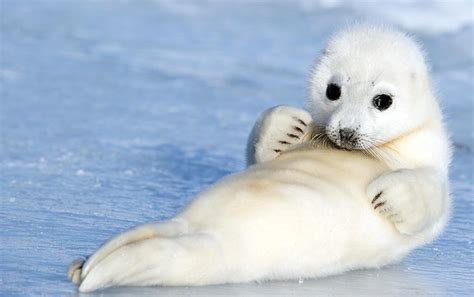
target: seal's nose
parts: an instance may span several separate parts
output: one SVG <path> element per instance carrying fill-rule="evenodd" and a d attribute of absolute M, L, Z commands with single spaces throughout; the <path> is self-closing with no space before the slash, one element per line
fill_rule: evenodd
<path fill-rule="evenodd" d="M 340 140 L 343 142 L 352 142 L 355 137 L 355 130 L 347 128 L 342 128 L 344 129 L 340 129 L 339 132 Z"/>

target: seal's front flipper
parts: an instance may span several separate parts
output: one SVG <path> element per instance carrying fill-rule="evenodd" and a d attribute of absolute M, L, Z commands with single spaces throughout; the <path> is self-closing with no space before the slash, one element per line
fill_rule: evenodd
<path fill-rule="evenodd" d="M 257 121 L 252 130 L 247 143 L 247 166 L 271 160 L 287 150 L 294 145 L 299 144 L 307 140 L 310 134 L 312 119 L 311 115 L 307 111 L 293 107 L 281 105 L 272 108 L 264 112 Z"/>
<path fill-rule="evenodd" d="M 435 170 L 427 168 L 409 169 L 401 169 L 384 173 L 369 184 L 367 191 L 368 196 L 374 210 L 384 216 L 393 223 L 400 233 L 407 235 L 414 235 L 433 226 L 433 225 L 446 219 L 449 212 L 449 200 L 447 186 L 442 176 Z"/>

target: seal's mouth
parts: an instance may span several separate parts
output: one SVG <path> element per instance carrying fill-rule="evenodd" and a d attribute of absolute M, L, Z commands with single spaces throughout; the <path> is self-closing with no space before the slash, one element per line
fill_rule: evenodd
<path fill-rule="evenodd" d="M 349 151 L 356 150 L 358 149 L 356 143 L 352 141 L 344 141 L 337 137 L 334 137 L 335 135 L 327 133 L 326 129 L 323 129 L 319 128 L 321 129 L 316 129 L 312 135 L 311 136 L 311 142 L 316 145 L 320 145 L 326 147 L 330 147 L 336 149 L 346 150 Z"/>
<path fill-rule="evenodd" d="M 321 128 L 315 128 L 315 132 L 311 135 L 311 139 L 314 144 L 331 147 L 331 148 L 344 150 L 348 151 L 365 150 L 368 146 L 365 140 L 364 135 L 353 131 L 348 132 L 347 130 L 342 132 L 320 127 Z"/>
<path fill-rule="evenodd" d="M 360 150 L 363 148 L 361 147 L 360 146 L 360 140 L 357 138 L 355 138 L 351 140 L 342 139 L 338 138 L 333 140 L 328 136 L 329 139 L 336 148 L 350 151 L 355 150 Z"/>
<path fill-rule="evenodd" d="M 345 142 L 333 142 L 334 145 L 339 149 L 348 150 L 346 151 L 358 150 L 358 148 L 353 145 L 353 144 Z"/>
<path fill-rule="evenodd" d="M 367 147 L 366 139 L 365 135 L 360 133 L 358 129 L 342 128 L 336 129 L 332 127 L 326 127 L 324 132 L 333 145 L 337 148 L 351 151 L 354 150 L 364 150 L 365 147 Z"/>

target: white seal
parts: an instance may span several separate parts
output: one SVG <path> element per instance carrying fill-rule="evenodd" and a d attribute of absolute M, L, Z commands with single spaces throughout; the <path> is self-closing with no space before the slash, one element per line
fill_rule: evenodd
<path fill-rule="evenodd" d="M 448 167 L 450 160 L 450 142 L 445 131 L 439 106 L 434 94 L 429 75 L 422 53 L 416 43 L 403 33 L 380 27 L 357 26 L 341 32 L 330 41 L 312 76 L 309 112 L 291 107 L 281 106 L 265 112 L 255 126 L 249 141 L 248 154 L 249 168 L 242 172 L 226 177 L 199 196 L 172 220 L 139 226 L 113 238 L 86 260 L 72 262 L 68 276 L 85 292 L 112 286 L 179 285 L 202 285 L 276 279 L 300 279 L 324 276 L 360 268 L 379 267 L 398 260 L 415 248 L 430 241 L 441 231 L 449 216 Z"/>

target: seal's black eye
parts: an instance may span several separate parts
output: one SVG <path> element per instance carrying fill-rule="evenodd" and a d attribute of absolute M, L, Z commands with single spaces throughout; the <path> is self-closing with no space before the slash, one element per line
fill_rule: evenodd
<path fill-rule="evenodd" d="M 329 83 L 326 90 L 326 96 L 329 100 L 334 101 L 339 99 L 341 94 L 341 88 L 337 85 L 333 83 Z"/>
<path fill-rule="evenodd" d="M 393 101 L 390 95 L 382 94 L 378 95 L 373 98 L 373 104 L 378 110 L 382 111 L 387 109 L 391 106 Z"/>

